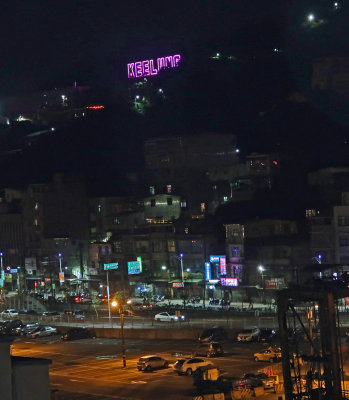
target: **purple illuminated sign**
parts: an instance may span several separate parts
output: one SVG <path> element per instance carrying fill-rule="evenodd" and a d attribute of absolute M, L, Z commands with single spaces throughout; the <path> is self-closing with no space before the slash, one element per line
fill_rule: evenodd
<path fill-rule="evenodd" d="M 128 78 L 139 78 L 141 77 L 157 75 L 160 71 L 162 69 L 170 68 L 174 68 L 178 67 L 181 57 L 180 55 L 175 55 L 171 56 L 168 56 L 155 59 L 157 60 L 151 59 L 127 64 Z"/>

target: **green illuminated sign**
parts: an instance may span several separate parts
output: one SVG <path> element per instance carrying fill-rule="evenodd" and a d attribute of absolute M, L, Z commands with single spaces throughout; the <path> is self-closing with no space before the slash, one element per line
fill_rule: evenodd
<path fill-rule="evenodd" d="M 136 274 L 140 274 L 142 271 L 142 261 L 141 257 L 137 257 L 137 261 L 134 261 L 128 262 L 128 274 L 131 275 Z"/>
<path fill-rule="evenodd" d="M 107 263 L 109 264 L 104 264 L 104 270 L 109 270 L 118 269 L 118 263 Z"/>

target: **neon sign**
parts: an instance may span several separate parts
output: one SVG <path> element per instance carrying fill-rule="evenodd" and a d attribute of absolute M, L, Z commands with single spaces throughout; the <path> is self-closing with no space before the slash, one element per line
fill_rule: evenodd
<path fill-rule="evenodd" d="M 174 56 L 169 56 L 157 58 L 156 61 L 152 59 L 130 63 L 127 64 L 127 68 L 128 78 L 137 78 L 156 75 L 162 70 L 160 69 L 174 68 L 178 67 L 181 57 L 180 55 L 172 55 Z"/>

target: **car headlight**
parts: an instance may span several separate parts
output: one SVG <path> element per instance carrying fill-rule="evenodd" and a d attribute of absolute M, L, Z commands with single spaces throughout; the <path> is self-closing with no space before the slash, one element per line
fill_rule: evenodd
<path fill-rule="evenodd" d="M 181 316 L 181 319 L 184 320 L 185 318 L 185 316 Z"/>
<path fill-rule="evenodd" d="M 178 317 L 176 316 L 175 315 L 174 320 L 178 320 Z"/>

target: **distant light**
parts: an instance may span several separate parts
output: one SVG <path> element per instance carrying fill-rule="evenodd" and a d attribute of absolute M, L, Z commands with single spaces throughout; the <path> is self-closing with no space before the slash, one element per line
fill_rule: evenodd
<path fill-rule="evenodd" d="M 3 252 L 0 252 L 0 257 L 4 256 L 3 255 Z"/>
<path fill-rule="evenodd" d="M 139 95 L 136 95 L 135 98 L 136 99 L 138 100 L 140 97 Z"/>
<path fill-rule="evenodd" d="M 130 300 L 129 298 L 126 303 L 129 304 L 133 303 L 132 302 L 131 298 Z"/>
<path fill-rule="evenodd" d="M 272 161 L 274 165 L 278 165 L 278 162 L 274 160 Z"/>
<path fill-rule="evenodd" d="M 68 268 L 68 266 L 65 266 L 66 271 Z"/>
<path fill-rule="evenodd" d="M 112 301 L 111 305 L 114 307 L 116 307 L 117 306 L 117 302 L 116 301 Z"/>
<path fill-rule="evenodd" d="M 187 268 L 186 271 L 189 272 L 190 272 L 190 268 Z"/>
<path fill-rule="evenodd" d="M 258 268 L 259 272 L 262 272 L 266 269 L 261 265 L 259 265 Z"/>
<path fill-rule="evenodd" d="M 276 48 L 274 48 L 274 52 L 278 52 L 279 50 Z"/>
<path fill-rule="evenodd" d="M 103 284 L 100 284 L 99 287 L 102 288 L 103 288 Z"/>
<path fill-rule="evenodd" d="M 183 257 L 183 253 L 180 253 L 180 257 L 182 258 Z"/>
<path fill-rule="evenodd" d="M 161 268 L 163 269 L 161 270 L 166 270 L 167 269 L 166 266 L 163 265 Z"/>
<path fill-rule="evenodd" d="M 241 151 L 238 149 L 236 149 L 235 152 L 238 153 Z"/>
<path fill-rule="evenodd" d="M 53 127 L 51 127 L 51 131 L 55 131 L 55 128 Z"/>
<path fill-rule="evenodd" d="M 66 96 L 65 95 L 61 95 L 61 97 L 64 101 L 66 98 Z"/>
<path fill-rule="evenodd" d="M 334 8 L 335 6 L 337 8 L 339 5 L 338 1 L 337 3 L 336 1 L 334 4 Z"/>
<path fill-rule="evenodd" d="M 94 105 L 90 106 L 86 106 L 86 109 L 93 109 L 95 110 L 100 109 L 104 109 L 104 105 Z"/>
<path fill-rule="evenodd" d="M 209 289 L 214 289 L 214 287 L 215 286 L 211 285 L 210 284 Z"/>
<path fill-rule="evenodd" d="M 315 17 L 314 16 L 313 14 L 309 14 L 307 18 L 309 22 L 313 21 Z"/>
<path fill-rule="evenodd" d="M 318 258 L 321 259 L 322 257 L 321 253 L 320 255 L 319 253 Z"/>
<path fill-rule="evenodd" d="M 216 53 L 216 57 L 220 57 L 220 53 Z"/>
<path fill-rule="evenodd" d="M 161 88 L 160 88 L 157 90 L 161 93 L 163 93 L 163 89 Z"/>

